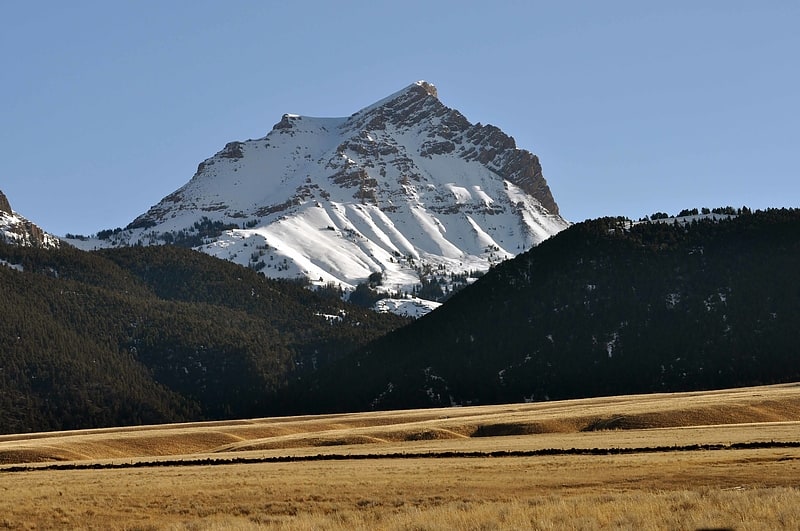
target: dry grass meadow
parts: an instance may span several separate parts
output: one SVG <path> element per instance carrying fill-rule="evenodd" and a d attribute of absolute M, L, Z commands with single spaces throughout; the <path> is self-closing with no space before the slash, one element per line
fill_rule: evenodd
<path fill-rule="evenodd" d="M 264 419 L 0 436 L 0 529 L 310 529 L 329 530 L 358 529 L 436 530 L 460 529 L 800 529 L 800 383 L 707 392 L 613 397 L 545 403 Z"/>

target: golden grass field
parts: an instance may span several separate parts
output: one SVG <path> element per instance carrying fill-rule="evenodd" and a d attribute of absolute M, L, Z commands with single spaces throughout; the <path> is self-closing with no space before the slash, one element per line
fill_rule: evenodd
<path fill-rule="evenodd" d="M 0 436 L 0 529 L 391 529 L 414 530 L 465 529 L 800 529 L 800 383 L 719 391 L 613 397 L 543 403 L 262 419 Z"/>

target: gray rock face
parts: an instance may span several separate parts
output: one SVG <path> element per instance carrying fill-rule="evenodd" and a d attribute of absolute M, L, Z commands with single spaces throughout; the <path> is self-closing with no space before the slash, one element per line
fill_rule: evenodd
<path fill-rule="evenodd" d="M 7 214 L 11 214 L 12 210 L 9 202 L 7 198 L 4 193 L 0 190 L 0 212 L 3 212 Z"/>
<path fill-rule="evenodd" d="M 420 155 L 425 156 L 455 152 L 466 161 L 477 160 L 503 178 L 523 189 L 536 199 L 552 214 L 559 214 L 559 209 L 545 180 L 538 157 L 527 150 L 518 149 L 514 139 L 493 125 L 471 124 L 459 111 L 447 107 L 439 101 L 435 87 L 426 81 L 408 88 L 402 95 L 383 105 L 366 113 L 364 117 L 356 122 L 355 126 L 367 131 L 374 128 L 385 129 L 386 121 L 400 128 L 411 127 L 415 124 L 436 123 L 427 133 L 428 139 L 423 143 Z"/>

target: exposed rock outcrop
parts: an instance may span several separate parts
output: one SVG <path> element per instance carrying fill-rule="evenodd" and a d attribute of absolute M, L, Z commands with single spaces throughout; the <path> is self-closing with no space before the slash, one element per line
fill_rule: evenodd
<path fill-rule="evenodd" d="M 8 214 L 12 214 L 12 210 L 9 202 L 7 198 L 4 193 L 0 189 L 0 212 Z"/>

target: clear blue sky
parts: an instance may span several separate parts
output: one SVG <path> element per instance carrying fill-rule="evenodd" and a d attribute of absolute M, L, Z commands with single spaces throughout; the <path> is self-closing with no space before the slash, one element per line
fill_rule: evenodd
<path fill-rule="evenodd" d="M 54 234 L 95 232 L 125 224 L 189 180 L 199 163 L 231 141 L 262 137 L 286 112 L 315 116 L 345 116 L 421 78 L 436 84 L 442 102 L 461 111 L 470 121 L 495 124 L 541 158 L 544 172 L 565 218 L 575 221 L 606 215 L 640 216 L 701 206 L 800 207 L 800 2 L 723 0 L 650 2 L 634 1 L 371 1 L 33 0 L 0 3 L 0 186 L 16 210 Z"/>

